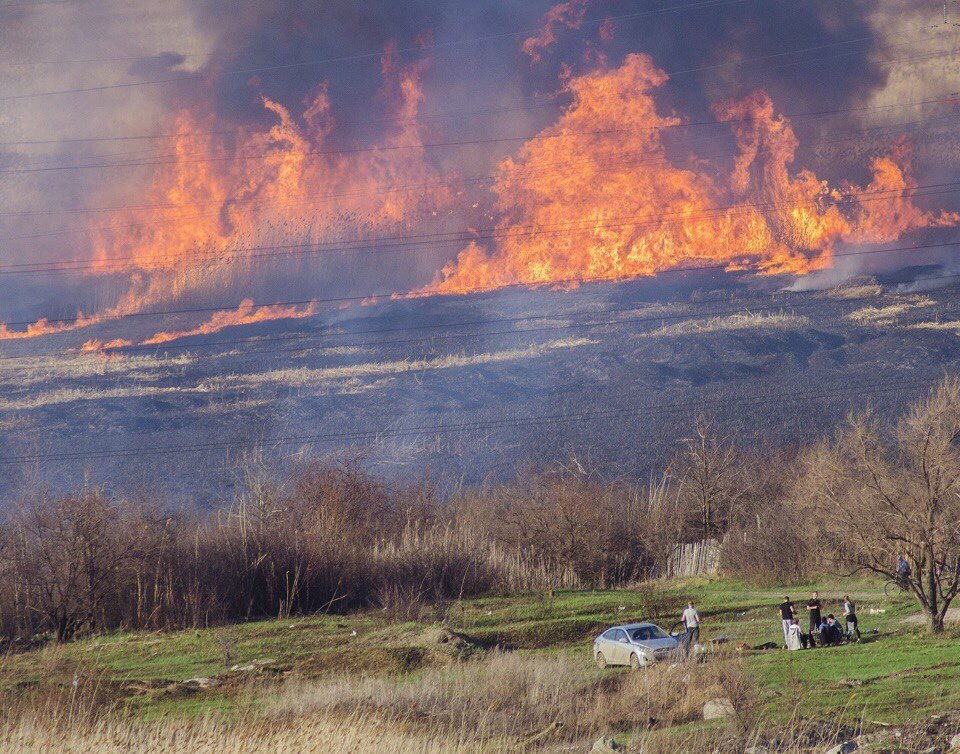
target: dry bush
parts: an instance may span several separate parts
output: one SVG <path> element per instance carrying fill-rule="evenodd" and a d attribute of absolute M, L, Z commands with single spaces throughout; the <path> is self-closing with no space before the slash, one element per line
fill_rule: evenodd
<path fill-rule="evenodd" d="M 636 490 L 626 485 L 605 483 L 596 480 L 575 462 L 543 471 L 525 471 L 518 474 L 515 481 L 468 492 L 451 502 L 451 515 L 459 524 L 492 540 L 504 549 L 547 564 L 555 569 L 570 569 L 578 581 L 588 586 L 607 587 L 641 578 L 650 572 L 652 563 L 645 544 L 643 512 L 646 501 Z"/>
<path fill-rule="evenodd" d="M 61 641 L 83 630 L 98 630 L 116 625 L 122 620 L 131 585 L 141 573 L 139 565 L 155 557 L 164 540 L 164 525 L 142 508 L 110 502 L 101 492 L 93 490 L 57 498 L 47 497 L 24 501 L 13 513 L 4 530 L 0 557 L 3 573 L 1 605 L 5 608 L 2 624 L 9 636 L 29 636 L 38 631 L 50 631 Z"/>
<path fill-rule="evenodd" d="M 797 583 L 814 574 L 817 567 L 818 548 L 811 541 L 811 519 L 801 511 L 788 505 L 775 506 L 767 515 L 759 516 L 755 525 L 732 529 L 723 540 L 720 551 L 720 568 L 722 573 L 744 579 L 753 583 L 768 585 Z"/>
<path fill-rule="evenodd" d="M 682 441 L 683 450 L 671 465 L 677 467 L 682 520 L 681 541 L 701 541 L 714 538 L 726 531 L 730 521 L 736 515 L 747 488 L 742 459 L 731 437 L 721 434 L 715 421 L 701 413 L 696 420 L 691 435 Z"/>
<path fill-rule="evenodd" d="M 450 600 L 487 593 L 579 586 L 581 582 L 568 564 L 528 550 L 510 548 L 450 517 L 442 508 L 432 485 L 389 483 L 368 473 L 358 457 L 339 457 L 299 463 L 288 478 L 280 480 L 256 456 L 244 462 L 239 493 L 231 505 L 202 516 L 151 514 L 149 505 L 110 500 L 98 491 L 25 503 L 0 531 L 0 636 L 26 644 L 35 634 L 49 632 L 58 640 L 115 627 L 169 629 L 269 617 L 376 606 L 399 618 L 421 617 Z"/>
<path fill-rule="evenodd" d="M 797 487 L 797 477 L 801 473 L 794 453 L 783 451 L 761 455 L 742 454 L 738 483 L 743 487 L 735 510 L 728 520 L 720 551 L 720 569 L 722 573 L 760 584 L 784 584 L 795 583 L 814 574 L 819 566 L 816 536 L 819 528 Z"/>

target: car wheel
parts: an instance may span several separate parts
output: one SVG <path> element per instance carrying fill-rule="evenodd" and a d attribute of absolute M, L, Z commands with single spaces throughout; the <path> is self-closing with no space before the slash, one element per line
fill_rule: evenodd
<path fill-rule="evenodd" d="M 642 665 L 642 664 L 637 654 L 633 653 L 630 657 L 630 667 L 634 670 L 638 670 Z"/>
<path fill-rule="evenodd" d="M 597 667 L 601 669 L 605 669 L 609 666 L 602 652 L 597 652 L 595 660 Z"/>

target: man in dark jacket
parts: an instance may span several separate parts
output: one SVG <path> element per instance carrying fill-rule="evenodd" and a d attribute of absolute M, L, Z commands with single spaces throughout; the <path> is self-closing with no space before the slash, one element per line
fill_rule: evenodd
<path fill-rule="evenodd" d="M 821 646 L 833 646 L 841 644 L 843 636 L 843 632 L 838 622 L 833 614 L 829 614 L 825 622 L 820 627 L 820 638 Z"/>
<path fill-rule="evenodd" d="M 822 622 L 822 603 L 819 597 L 819 593 L 815 590 L 812 594 L 811 599 L 807 602 L 806 607 L 809 618 L 809 631 L 812 635 L 818 629 Z"/>

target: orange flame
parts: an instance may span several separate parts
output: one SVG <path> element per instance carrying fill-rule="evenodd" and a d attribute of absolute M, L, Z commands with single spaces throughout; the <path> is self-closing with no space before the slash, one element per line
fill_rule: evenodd
<path fill-rule="evenodd" d="M 426 157 L 417 117 L 423 98 L 420 81 L 426 62 L 398 66 L 390 49 L 381 62 L 384 84 L 378 96 L 387 103 L 394 124 L 379 145 L 355 150 L 338 150 L 326 143 L 334 125 L 326 84 L 321 84 L 298 120 L 288 109 L 264 96 L 263 105 L 277 120 L 266 132 L 242 132 L 235 145 L 227 145 L 209 132 L 217 130 L 212 117 L 180 112 L 172 129 L 178 135 L 171 158 L 157 167 L 143 209 L 120 212 L 106 228 L 96 230 L 96 255 L 101 271 L 111 271 L 122 260 L 139 272 L 132 287 L 110 314 L 120 315 L 143 310 L 151 304 L 175 299 L 185 292 L 220 287 L 227 278 L 250 273 L 250 249 L 276 249 L 277 253 L 341 241 L 361 241 L 386 228 L 402 233 L 423 219 L 428 210 L 432 217 L 450 207 L 452 196 Z M 288 316 L 284 307 L 257 309 L 260 322 L 272 310 L 277 318 Z M 213 322 L 233 323 L 216 316 L 204 326 L 209 333 Z M 417 190 L 397 190 L 396 186 L 412 186 Z"/>
<path fill-rule="evenodd" d="M 569 286 L 585 280 L 608 280 L 649 275 L 684 264 L 753 267 L 764 273 L 803 273 L 828 265 L 835 243 L 891 240 L 911 229 L 958 222 L 956 216 L 927 214 L 915 207 L 905 191 L 913 187 L 903 147 L 872 163 L 874 179 L 866 189 L 833 189 L 809 170 L 790 172 L 798 142 L 788 120 L 777 115 L 767 94 L 759 90 L 742 99 L 718 103 L 713 110 L 720 121 L 730 121 L 739 148 L 732 168 L 724 180 L 717 171 L 680 169 L 667 158 L 661 139 L 664 130 L 681 124 L 679 117 L 659 115 L 651 93 L 668 80 L 647 55 L 633 54 L 619 68 L 599 70 L 566 79 L 565 90 L 573 99 L 556 124 L 525 144 L 518 156 L 501 162 L 494 190 L 499 215 L 496 246 L 491 250 L 473 242 L 415 295 L 465 293 L 519 284 Z"/>
<path fill-rule="evenodd" d="M 126 347 L 132 345 L 131 341 L 119 338 L 114 339 L 107 341 L 97 338 L 92 338 L 83 343 L 79 350 L 82 352 L 98 352 L 102 353 L 110 349 Z"/>
<path fill-rule="evenodd" d="M 959 214 L 926 212 L 914 204 L 909 145 L 902 141 L 870 164 L 872 178 L 867 186 L 829 185 L 811 171 L 793 167 L 799 140 L 762 90 L 714 105 L 714 115 L 731 129 L 738 151 L 726 170 L 692 156 L 687 169 L 668 156 L 663 133 L 684 123 L 678 115 L 659 113 L 653 95 L 669 79 L 646 54 L 632 54 L 617 68 L 604 64 L 582 75 L 563 74 L 563 90 L 571 99 L 556 122 L 500 163 L 493 188 L 494 242 L 472 242 L 438 272 L 430 284 L 409 295 L 469 293 L 520 284 L 573 287 L 583 281 L 647 276 L 683 265 L 754 269 L 762 273 L 802 273 L 827 266 L 838 243 L 884 243 L 924 227 L 960 224 Z M 113 272 L 121 260 L 134 270 L 131 287 L 117 305 L 104 312 L 61 323 L 41 320 L 19 331 L 0 324 L 0 340 L 66 332 L 180 298 L 185 292 L 212 290 L 251 271 L 249 250 L 293 248 L 376 237 L 384 229 L 421 228 L 425 218 L 451 211 L 458 195 L 445 186 L 425 147 L 418 118 L 423 99 L 423 62 L 400 67 L 390 51 L 383 57 L 381 96 L 396 120 L 374 147 L 336 151 L 328 142 L 334 126 L 326 84 L 321 84 L 298 118 L 279 103 L 262 98 L 275 123 L 266 130 L 247 129 L 229 138 L 218 137 L 212 114 L 181 112 L 170 129 L 179 134 L 169 159 L 160 160 L 143 204 L 118 212 L 104 228 L 94 228 L 99 272 Z M 195 328 L 159 333 L 142 342 L 158 345 L 180 337 L 213 333 L 228 326 L 315 315 L 317 307 L 257 306 L 247 299 L 236 310 L 220 313 Z M 534 59 L 555 43 L 558 25 L 580 28 L 587 0 L 569 0 L 545 14 L 540 34 L 525 41 L 522 49 Z M 104 350 L 127 342 L 90 339 L 81 350 Z"/>
<path fill-rule="evenodd" d="M 107 319 L 145 310 L 153 304 L 175 300 L 187 292 L 221 288 L 226 280 L 251 272 L 248 251 L 259 248 L 301 248 L 333 242 L 361 241 L 387 227 L 400 233 L 415 226 L 428 212 L 433 218 L 449 208 L 453 196 L 427 158 L 417 118 L 423 99 L 421 80 L 426 61 L 399 67 L 392 47 L 382 58 L 383 85 L 379 96 L 388 106 L 393 124 L 378 145 L 355 150 L 339 150 L 327 143 L 334 124 L 326 84 L 321 84 L 298 120 L 286 108 L 264 96 L 263 105 L 277 120 L 267 131 L 245 130 L 231 140 L 219 138 L 213 116 L 181 111 L 167 130 L 177 134 L 171 155 L 159 160 L 144 201 L 118 212 L 103 225 L 92 227 L 97 273 L 133 269 L 132 286 L 117 304 L 101 314 L 62 324 L 41 320 L 20 331 L 0 325 L 0 339 L 26 338 L 78 329 Z M 253 321 L 304 315 L 284 307 L 262 307 Z M 230 317 L 217 316 L 200 328 L 206 332 L 235 323 Z M 250 315 L 246 301 L 234 314 L 239 321 Z M 161 333 L 146 342 L 157 342 L 171 333 Z M 412 186 L 415 190 L 397 190 L 396 186 Z"/>
<path fill-rule="evenodd" d="M 292 306 L 273 305 L 255 306 L 253 300 L 245 299 L 236 310 L 215 313 L 209 321 L 191 329 L 179 331 L 160 332 L 142 342 L 145 346 L 166 343 L 177 339 L 191 336 L 212 334 L 229 327 L 283 319 L 298 319 L 309 318 L 318 312 L 314 302 L 302 309 Z"/>
<path fill-rule="evenodd" d="M 102 319 L 97 316 L 85 316 L 79 313 L 77 319 L 68 321 L 56 322 L 43 318 L 29 325 L 23 330 L 10 329 L 6 324 L 0 322 L 0 341 L 9 340 L 25 339 L 66 332 L 95 324 Z"/>

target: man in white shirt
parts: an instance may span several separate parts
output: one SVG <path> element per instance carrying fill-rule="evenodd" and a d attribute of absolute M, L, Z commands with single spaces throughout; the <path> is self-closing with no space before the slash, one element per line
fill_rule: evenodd
<path fill-rule="evenodd" d="M 684 623 L 689 639 L 690 647 L 699 644 L 700 634 L 700 618 L 692 600 L 682 614 L 682 622 Z"/>

